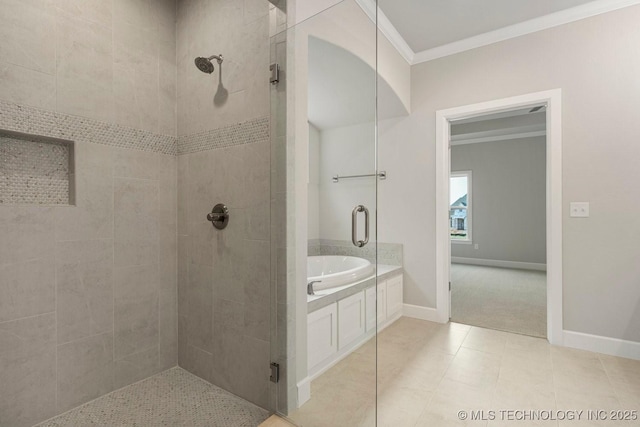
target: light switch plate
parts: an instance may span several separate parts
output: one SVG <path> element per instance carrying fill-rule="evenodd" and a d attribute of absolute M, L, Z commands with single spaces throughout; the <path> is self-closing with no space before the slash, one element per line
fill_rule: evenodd
<path fill-rule="evenodd" d="M 570 217 L 583 218 L 589 217 L 589 202 L 570 202 Z"/>

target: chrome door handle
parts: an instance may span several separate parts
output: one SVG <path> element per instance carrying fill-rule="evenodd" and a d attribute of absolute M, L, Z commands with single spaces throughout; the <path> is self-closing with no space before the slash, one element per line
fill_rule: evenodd
<path fill-rule="evenodd" d="M 365 206 L 361 205 L 357 205 L 352 212 L 352 240 L 353 244 L 357 247 L 362 247 L 366 245 L 369 241 L 369 223 L 370 225 L 369 216 L 369 210 Z M 365 240 L 358 240 L 357 235 L 357 225 L 358 221 L 357 218 L 359 212 L 364 212 L 365 216 Z"/>

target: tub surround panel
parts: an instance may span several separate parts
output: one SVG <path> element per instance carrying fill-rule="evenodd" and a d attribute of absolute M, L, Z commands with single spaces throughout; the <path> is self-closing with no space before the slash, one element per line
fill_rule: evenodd
<path fill-rule="evenodd" d="M 377 261 L 379 264 L 403 266 L 403 245 L 394 243 L 373 242 L 362 248 L 355 247 L 351 241 L 344 240 L 318 239 L 313 239 L 308 241 L 308 256 L 331 255 L 337 255 L 352 256 L 366 259 L 373 263 Z"/>
<path fill-rule="evenodd" d="M 376 283 L 386 280 L 403 272 L 402 267 L 389 265 L 379 265 L 376 273 L 377 279 L 373 276 L 355 283 L 334 288 L 331 293 L 328 293 L 329 290 L 323 292 L 323 295 L 312 296 L 308 296 L 308 301 L 307 305 L 309 314 L 310 313 L 347 297 L 355 294 L 365 289 L 376 286 Z"/>

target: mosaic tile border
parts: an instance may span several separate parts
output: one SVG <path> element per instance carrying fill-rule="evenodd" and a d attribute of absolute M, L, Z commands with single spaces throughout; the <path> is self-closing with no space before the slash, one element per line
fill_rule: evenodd
<path fill-rule="evenodd" d="M 270 117 L 263 117 L 216 129 L 179 137 L 178 139 L 177 148 L 178 155 L 205 151 L 223 148 L 237 145 L 266 142 L 270 141 Z"/>
<path fill-rule="evenodd" d="M 116 124 L 107 123 L 87 118 L 49 111 L 29 106 L 21 105 L 0 100 L 0 129 L 20 133 L 80 142 L 94 143 L 116 147 L 146 151 L 170 155 L 178 155 L 218 149 L 238 145 L 256 143 L 268 143 L 270 139 L 270 117 L 263 117 L 216 129 L 179 137 L 157 134 Z"/>
<path fill-rule="evenodd" d="M 173 136 L 156 134 L 151 132 L 103 122 L 87 118 L 43 110 L 38 108 L 0 101 L 0 129 L 22 133 L 69 140 L 79 142 L 86 142 L 171 155 L 177 155 L 177 138 Z"/>

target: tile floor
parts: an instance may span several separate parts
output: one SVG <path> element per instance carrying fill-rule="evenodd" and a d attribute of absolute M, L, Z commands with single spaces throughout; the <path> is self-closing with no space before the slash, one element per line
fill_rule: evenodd
<path fill-rule="evenodd" d="M 580 421 L 518 421 L 502 420 L 499 411 L 508 410 L 634 410 L 640 412 L 640 361 L 631 360 L 550 345 L 543 339 L 452 323 L 444 325 L 403 317 L 378 335 L 378 426 L 408 427 L 487 426 L 543 426 L 547 427 L 640 426 L 640 421 L 588 421 L 584 412 Z M 298 425 L 307 427 L 374 426 L 375 379 L 375 339 L 368 343 L 312 382 L 312 399 L 289 417 Z M 496 420 L 460 421 L 457 415 L 460 410 L 496 410 Z"/>
<path fill-rule="evenodd" d="M 112 427 L 136 426 L 143 427 L 168 426 L 229 427 L 256 427 L 268 418 L 268 412 L 199 378 L 180 368 L 176 367 L 137 383 L 111 393 L 36 426 L 39 427 L 82 427 L 89 426 Z"/>
<path fill-rule="evenodd" d="M 546 337 L 547 298 L 546 293 L 546 272 L 459 264 L 451 264 L 452 293 L 451 300 L 451 317 L 453 321 L 466 324 L 534 336 Z"/>

